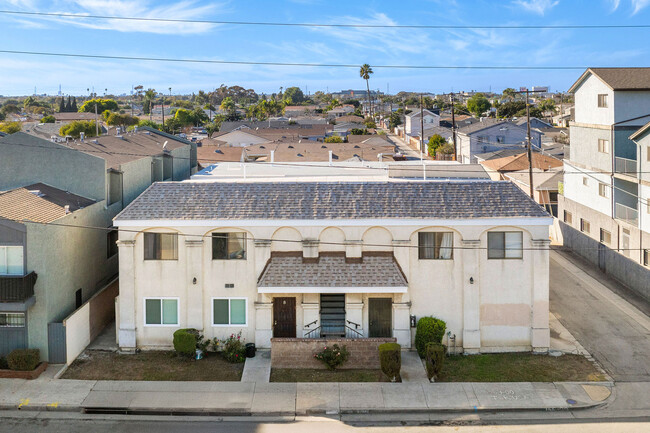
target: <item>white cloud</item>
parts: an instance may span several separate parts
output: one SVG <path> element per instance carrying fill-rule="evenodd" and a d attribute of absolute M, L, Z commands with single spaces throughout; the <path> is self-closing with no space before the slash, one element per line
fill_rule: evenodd
<path fill-rule="evenodd" d="M 559 0 L 514 0 L 513 4 L 521 7 L 525 10 L 529 12 L 535 13 L 542 16 L 548 11 L 554 7 L 559 4 Z"/>
<path fill-rule="evenodd" d="M 650 0 L 630 0 L 631 5 L 633 10 L 631 15 L 633 15 L 639 12 L 643 9 L 650 5 Z M 617 10 L 621 4 L 621 0 L 608 0 L 612 5 L 612 10 Z"/>

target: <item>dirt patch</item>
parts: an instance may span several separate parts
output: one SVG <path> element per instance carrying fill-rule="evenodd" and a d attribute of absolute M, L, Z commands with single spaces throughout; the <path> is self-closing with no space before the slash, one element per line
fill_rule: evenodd
<path fill-rule="evenodd" d="M 273 368 L 271 371 L 270 381 L 273 382 L 390 382 L 380 370 L 366 369 L 341 369 L 332 371 L 319 369 L 281 369 Z"/>
<path fill-rule="evenodd" d="M 209 353 L 202 360 L 196 360 L 180 357 L 170 351 L 151 351 L 134 354 L 121 354 L 112 352 L 94 351 L 87 351 L 73 362 L 61 378 L 65 379 L 98 380 L 189 381 L 240 381 L 243 369 L 244 363 L 233 364 L 226 361 L 219 354 Z"/>

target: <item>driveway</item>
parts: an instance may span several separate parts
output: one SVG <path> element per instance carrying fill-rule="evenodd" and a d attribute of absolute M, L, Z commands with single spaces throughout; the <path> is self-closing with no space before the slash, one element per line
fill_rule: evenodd
<path fill-rule="evenodd" d="M 560 321 L 594 357 L 616 381 L 632 382 L 630 381 L 650 382 L 650 318 L 647 314 L 647 305 L 638 304 L 638 308 L 623 299 L 614 292 L 625 293 L 626 289 L 610 279 L 572 254 L 562 252 L 550 251 L 550 309 Z"/>
<path fill-rule="evenodd" d="M 406 156 L 407 160 L 420 160 L 421 158 L 420 152 L 415 150 L 399 137 L 390 131 L 386 131 L 387 133 L 387 139 L 393 144 L 398 147 L 400 153 Z M 425 159 L 430 159 L 427 155 L 423 155 Z"/>

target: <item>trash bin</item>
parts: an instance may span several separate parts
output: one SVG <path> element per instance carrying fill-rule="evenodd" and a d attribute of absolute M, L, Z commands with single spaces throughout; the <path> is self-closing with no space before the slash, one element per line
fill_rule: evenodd
<path fill-rule="evenodd" d="M 245 346 L 245 353 L 247 358 L 251 358 L 255 357 L 256 349 L 255 344 L 253 343 L 246 343 Z"/>

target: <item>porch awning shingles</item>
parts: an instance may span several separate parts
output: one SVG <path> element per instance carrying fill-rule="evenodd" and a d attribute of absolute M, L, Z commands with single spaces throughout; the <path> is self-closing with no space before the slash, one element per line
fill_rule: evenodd
<path fill-rule="evenodd" d="M 321 256 L 317 262 L 304 262 L 301 256 L 273 256 L 260 277 L 258 284 L 258 293 L 383 293 L 405 293 L 407 289 L 407 282 L 394 257 L 386 255 L 364 256 L 362 262 L 358 263 L 346 262 L 346 258 L 342 256 Z"/>

